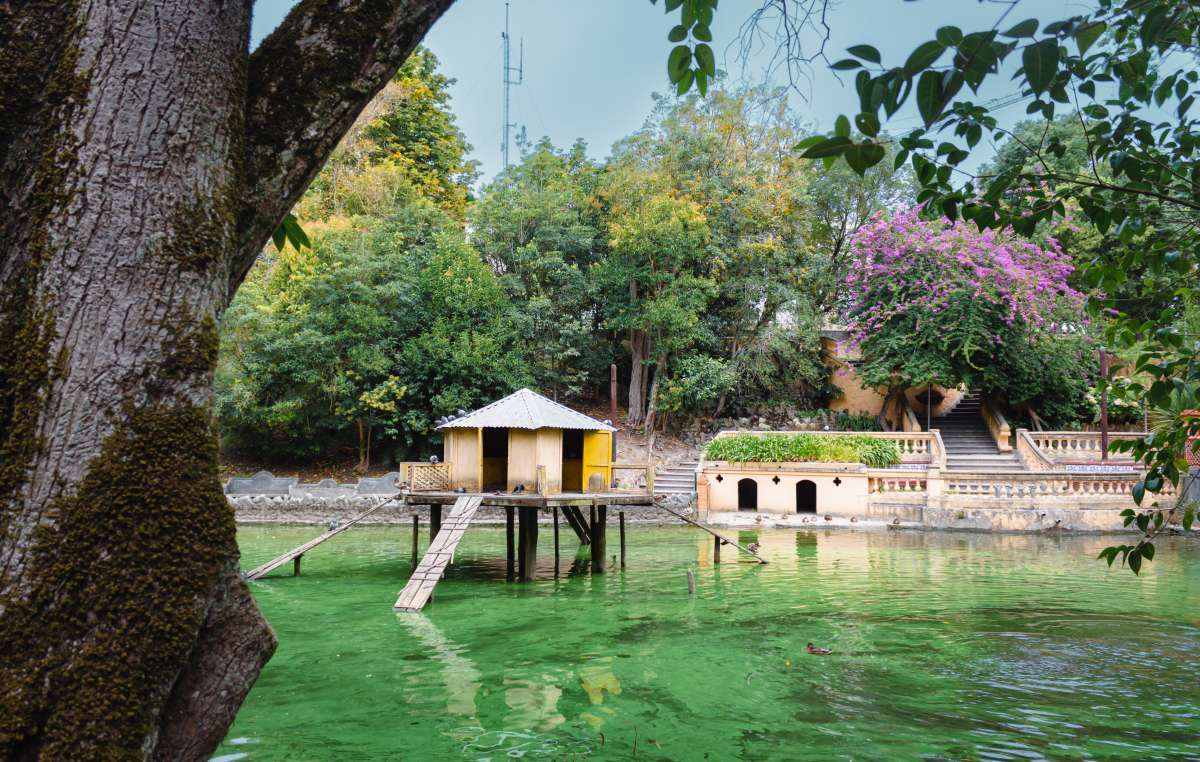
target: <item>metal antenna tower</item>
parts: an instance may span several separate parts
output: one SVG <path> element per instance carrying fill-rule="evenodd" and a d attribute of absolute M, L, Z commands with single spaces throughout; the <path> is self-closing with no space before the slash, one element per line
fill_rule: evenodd
<path fill-rule="evenodd" d="M 509 7 L 509 2 L 505 3 L 505 30 L 502 34 L 503 46 L 503 106 L 502 129 L 502 156 L 503 168 L 508 169 L 509 162 L 510 128 L 515 127 L 515 123 L 510 121 L 510 86 L 519 85 L 523 82 L 523 38 L 520 43 L 518 67 L 511 67 L 510 62 Z M 512 73 L 516 73 L 516 79 L 512 79 Z"/>

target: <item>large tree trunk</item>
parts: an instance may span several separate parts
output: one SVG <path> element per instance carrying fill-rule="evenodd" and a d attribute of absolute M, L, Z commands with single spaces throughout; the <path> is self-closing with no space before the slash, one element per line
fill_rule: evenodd
<path fill-rule="evenodd" d="M 630 342 L 631 364 L 630 380 L 628 390 L 628 405 L 627 424 L 631 427 L 641 425 L 646 415 L 647 378 L 650 372 L 647 366 L 650 348 L 650 340 L 645 331 L 631 331 Z"/>
<path fill-rule="evenodd" d="M 276 641 L 240 578 L 233 514 L 218 481 L 211 403 L 218 320 L 256 254 L 366 102 L 379 90 L 450 1 L 304 0 L 254 57 L 247 54 L 251 0 L 31 0 L 0 4 L 0 202 L 0 608 L 0 759 L 206 759 L 219 742 Z"/>

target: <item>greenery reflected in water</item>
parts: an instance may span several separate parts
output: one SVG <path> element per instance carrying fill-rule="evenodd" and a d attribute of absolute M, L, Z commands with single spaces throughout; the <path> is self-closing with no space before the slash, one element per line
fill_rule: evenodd
<path fill-rule="evenodd" d="M 715 568 L 708 536 L 689 529 L 631 529 L 627 566 L 593 578 L 565 532 L 560 576 L 554 577 L 550 532 L 543 528 L 538 581 L 524 585 L 504 583 L 503 530 L 472 528 L 426 615 L 396 615 L 390 607 L 409 572 L 410 534 L 400 527 L 355 529 L 309 554 L 301 578 L 276 577 L 251 585 L 280 639 L 280 648 L 255 687 L 217 758 L 260 760 L 391 759 L 631 758 L 657 760 L 934 759 L 1103 758 L 1107 759 L 1198 758 L 1200 672 L 1188 655 L 1200 641 L 1200 569 L 1196 545 L 1166 541 L 1155 564 L 1138 577 L 1093 560 L 1111 538 L 833 531 L 741 533 L 740 542 L 758 541 L 770 565 L 741 564 L 729 546 Z M 313 527 L 245 527 L 239 532 L 246 569 L 315 535 Z M 836 650 L 826 658 L 806 655 L 808 641 Z M 685 570 L 697 570 L 697 596 L 687 596 Z M 1126 706 L 1141 707 L 1142 730 L 1123 713 Z"/>

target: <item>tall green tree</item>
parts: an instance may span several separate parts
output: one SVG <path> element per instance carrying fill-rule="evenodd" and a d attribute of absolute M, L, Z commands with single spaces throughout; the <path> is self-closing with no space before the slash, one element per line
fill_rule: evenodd
<path fill-rule="evenodd" d="M 535 384 L 549 395 L 579 396 L 586 388 L 602 383 L 612 356 L 606 338 L 601 334 L 594 291 L 588 272 L 606 249 L 605 224 L 594 201 L 600 169 L 587 157 L 585 144 L 578 142 L 567 151 L 558 151 L 545 139 L 523 151 L 522 161 L 506 170 L 485 187 L 470 213 L 471 242 L 499 274 L 509 296 L 519 307 L 517 312 Z"/>

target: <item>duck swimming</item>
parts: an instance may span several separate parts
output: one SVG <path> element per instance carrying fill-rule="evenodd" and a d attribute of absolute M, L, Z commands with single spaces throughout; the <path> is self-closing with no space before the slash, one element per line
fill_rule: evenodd
<path fill-rule="evenodd" d="M 834 652 L 829 648 L 816 647 L 813 643 L 809 642 L 806 646 L 807 653 L 814 655 L 830 655 Z"/>

